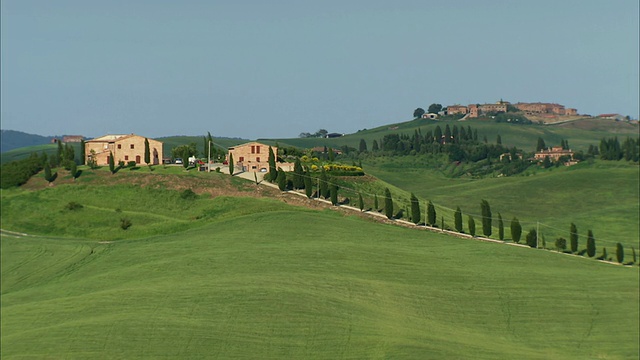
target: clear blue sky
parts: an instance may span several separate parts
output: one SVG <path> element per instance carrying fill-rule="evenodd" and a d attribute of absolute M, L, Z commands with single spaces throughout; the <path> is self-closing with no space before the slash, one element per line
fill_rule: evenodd
<path fill-rule="evenodd" d="M 323 128 L 331 132 L 346 133 L 410 119 L 414 109 L 438 102 L 444 105 L 492 102 L 502 99 L 514 102 L 557 102 L 586 114 L 617 113 L 639 117 L 639 0 L 477 0 L 344 0 L 336 1 L 272 0 L 197 1 L 133 0 L 1 0 L 1 128 L 45 135 L 79 134 L 92 137 L 110 133 L 137 133 L 148 137 L 207 134 L 247 138 L 294 137 Z"/>

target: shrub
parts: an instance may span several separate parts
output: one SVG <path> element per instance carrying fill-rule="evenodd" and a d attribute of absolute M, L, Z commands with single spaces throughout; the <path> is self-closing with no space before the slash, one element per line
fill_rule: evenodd
<path fill-rule="evenodd" d="M 131 168 L 136 167 L 137 163 L 134 161 L 129 161 L 127 164 L 127 166 Z"/>
<path fill-rule="evenodd" d="M 74 201 L 72 201 L 65 205 L 65 209 L 70 210 L 70 211 L 77 210 L 83 208 L 83 205 L 80 204 Z"/>
<path fill-rule="evenodd" d="M 185 200 L 193 200 L 197 198 L 197 194 L 190 189 L 185 189 L 180 195 L 181 198 Z"/>
<path fill-rule="evenodd" d="M 561 237 L 559 238 L 557 238 L 555 242 L 556 249 L 560 252 L 565 250 L 567 245 L 567 240 Z"/>
<path fill-rule="evenodd" d="M 126 230 L 132 225 L 132 223 L 130 219 L 126 218 L 121 218 L 120 221 L 120 225 L 121 229 Z"/>
<path fill-rule="evenodd" d="M 619 263 L 623 263 L 624 261 L 624 249 L 622 244 L 618 242 L 616 245 L 616 254 L 617 260 Z"/>
<path fill-rule="evenodd" d="M 536 248 L 538 245 L 538 235 L 536 230 L 535 229 L 531 229 L 527 235 L 526 238 L 526 244 L 532 248 Z"/>
<path fill-rule="evenodd" d="M 594 257 L 596 253 L 596 250 L 595 239 L 591 230 L 588 230 L 587 247 L 587 255 L 590 257 Z"/>

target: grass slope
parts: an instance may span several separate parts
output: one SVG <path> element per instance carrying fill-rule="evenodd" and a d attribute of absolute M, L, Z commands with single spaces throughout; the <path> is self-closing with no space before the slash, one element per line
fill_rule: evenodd
<path fill-rule="evenodd" d="M 633 358 L 638 356 L 638 270 L 510 246 L 471 241 L 373 223 L 331 212 L 304 211 L 286 206 L 277 211 L 262 212 L 265 201 L 218 198 L 211 201 L 225 213 L 244 208 L 245 215 L 214 221 L 209 225 L 177 234 L 101 244 L 91 240 L 2 236 L 2 359 L 41 357 L 82 358 L 332 358 L 416 358 L 535 359 Z"/>

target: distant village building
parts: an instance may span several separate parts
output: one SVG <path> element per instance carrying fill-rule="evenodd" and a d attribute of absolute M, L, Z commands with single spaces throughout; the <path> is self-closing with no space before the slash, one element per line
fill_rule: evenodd
<path fill-rule="evenodd" d="M 471 104 L 467 106 L 459 105 L 451 105 L 447 107 L 447 114 L 450 115 L 461 114 L 466 115 L 467 113 L 469 118 L 475 118 L 481 115 L 485 114 L 501 112 L 506 112 L 507 110 L 508 102 L 500 100 L 499 102 L 488 104 Z"/>
<path fill-rule="evenodd" d="M 438 114 L 432 113 L 426 113 L 422 115 L 423 120 L 424 119 L 436 119 L 438 118 Z"/>
<path fill-rule="evenodd" d="M 557 147 L 553 147 L 539 151 L 535 153 L 534 158 L 539 161 L 543 161 L 547 156 L 551 161 L 555 162 L 559 161 L 563 157 L 567 158 L 570 165 L 577 163 L 573 159 L 573 151 L 569 149 L 564 149 L 560 146 Z"/>
<path fill-rule="evenodd" d="M 614 113 L 610 114 L 602 114 L 598 115 L 599 118 L 606 119 L 613 119 L 618 121 L 623 120 L 626 118 L 626 117 L 620 114 Z"/>
<path fill-rule="evenodd" d="M 450 115 L 462 114 L 465 115 L 468 113 L 468 110 L 466 106 L 460 105 L 451 105 L 447 107 L 447 114 Z"/>
<path fill-rule="evenodd" d="M 144 163 L 145 143 L 145 137 L 133 134 L 127 135 L 107 135 L 87 141 L 85 143 L 85 161 L 88 162 L 92 159 L 95 160 L 97 165 L 109 165 L 110 154 L 113 154 L 115 164 L 121 161 L 127 162 L 134 161 L 138 164 Z M 162 157 L 163 151 L 163 142 L 148 138 L 151 164 L 158 165 Z"/>
<path fill-rule="evenodd" d="M 566 108 L 562 105 L 555 103 L 543 103 L 539 102 L 533 103 L 523 103 L 520 102 L 513 105 L 521 111 L 530 114 L 543 114 L 566 115 L 577 115 L 577 109 L 573 108 Z"/>
<path fill-rule="evenodd" d="M 66 135 L 68 136 L 64 136 L 62 140 L 63 143 L 68 143 L 76 142 L 78 143 L 85 139 L 84 138 L 84 137 L 80 135 Z"/>

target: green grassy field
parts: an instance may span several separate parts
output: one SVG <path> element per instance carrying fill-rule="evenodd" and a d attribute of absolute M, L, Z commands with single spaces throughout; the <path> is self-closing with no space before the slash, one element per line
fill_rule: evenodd
<path fill-rule="evenodd" d="M 301 210 L 275 200 L 217 197 L 207 205 L 218 212 L 206 225 L 172 234 L 103 243 L 90 238 L 17 237 L 2 235 L 2 358 L 262 358 L 372 358 L 577 359 L 592 358 L 625 359 L 638 357 L 638 267 L 624 267 L 537 250 L 461 239 L 366 221 L 331 211 Z"/>
<path fill-rule="evenodd" d="M 459 205 L 464 213 L 473 215 L 478 222 L 480 215 L 480 203 L 483 198 L 491 205 L 495 227 L 498 211 L 505 222 L 505 234 L 509 237 L 509 223 L 514 216 L 518 218 L 526 231 L 540 224 L 541 233 L 545 235 L 548 247 L 553 247 L 553 243 L 557 237 L 569 238 L 569 229 L 572 222 L 576 224 L 580 235 L 579 243 L 584 246 L 588 229 L 593 230 L 598 248 L 606 247 L 612 255 L 617 242 L 622 243 L 632 255 L 628 247 L 633 246 L 637 250 L 640 245 L 639 204 L 640 173 L 638 166 L 622 162 L 597 161 L 593 164 L 583 163 L 576 166 L 533 170 L 522 176 L 476 179 L 448 177 L 446 171 L 430 168 L 411 157 L 374 158 L 365 162 L 365 171 L 407 192 L 414 192 L 419 198 L 432 200 L 448 224 L 452 224 L 455 207 Z"/>

